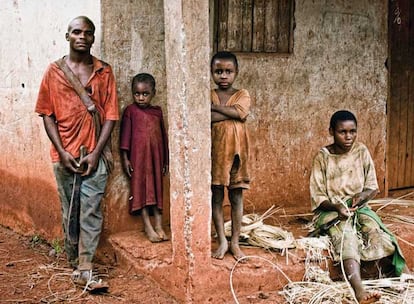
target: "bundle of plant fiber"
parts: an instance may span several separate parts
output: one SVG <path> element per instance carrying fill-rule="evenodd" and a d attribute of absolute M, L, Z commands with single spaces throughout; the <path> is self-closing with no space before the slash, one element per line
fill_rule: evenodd
<path fill-rule="evenodd" d="M 266 224 L 262 221 L 274 214 L 278 209 L 274 210 L 274 206 L 273 206 L 262 215 L 254 214 L 255 213 L 244 215 L 242 218 L 242 224 L 240 238 L 244 240 L 248 245 L 270 249 L 274 249 L 281 250 L 295 248 L 295 240 L 291 232 L 289 232 L 279 227 Z M 226 237 L 231 237 L 231 221 L 227 221 L 224 225 L 225 233 Z"/>

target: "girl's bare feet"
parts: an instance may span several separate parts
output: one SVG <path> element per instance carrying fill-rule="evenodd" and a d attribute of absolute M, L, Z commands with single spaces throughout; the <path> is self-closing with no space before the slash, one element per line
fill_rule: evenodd
<path fill-rule="evenodd" d="M 142 218 L 144 226 L 144 230 L 147 237 L 152 243 L 161 242 L 162 240 L 159 236 L 154 230 L 152 224 L 150 220 L 149 213 L 149 208 L 152 208 L 152 206 L 147 206 L 142 209 Z"/>
<path fill-rule="evenodd" d="M 151 228 L 153 227 L 149 228 L 145 227 L 145 233 L 148 239 L 153 243 L 161 242 L 162 240 L 158 234 Z"/>
<path fill-rule="evenodd" d="M 156 227 L 155 230 L 156 234 L 158 235 L 162 242 L 163 241 L 168 241 L 169 239 L 167 235 L 163 229 L 161 228 L 163 227 Z"/>

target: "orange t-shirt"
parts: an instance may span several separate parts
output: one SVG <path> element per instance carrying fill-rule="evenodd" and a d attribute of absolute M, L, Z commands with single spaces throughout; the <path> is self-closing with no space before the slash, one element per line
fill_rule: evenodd
<path fill-rule="evenodd" d="M 217 185 L 232 186 L 232 184 L 242 184 L 246 186 L 250 181 L 248 164 L 249 158 L 249 137 L 247 127 L 245 122 L 250 110 L 251 99 L 247 90 L 241 89 L 232 95 L 227 102 L 225 106 L 232 106 L 238 111 L 241 120 L 229 119 L 213 123 L 211 128 L 212 160 L 212 185 Z M 213 104 L 220 104 L 220 100 L 215 90 L 211 90 L 211 100 Z M 233 172 L 233 176 L 231 181 L 231 175 L 232 167 L 235 159 L 235 155 L 239 157 L 239 163 L 237 171 Z"/>
<path fill-rule="evenodd" d="M 93 119 L 91 114 L 87 111 L 86 107 L 74 89 L 68 81 L 63 72 L 55 63 L 51 63 L 48 67 L 43 77 L 40 87 L 35 110 L 40 115 L 54 116 L 57 124 L 58 130 L 64 149 L 70 153 L 76 158 L 79 157 L 79 149 L 81 145 L 86 145 L 88 152 L 92 152 L 96 145 L 95 128 Z M 93 72 L 90 77 L 86 86 L 91 98 L 94 102 L 97 109 L 100 113 L 103 121 L 108 120 L 118 120 L 119 116 L 118 101 L 115 80 L 111 66 L 93 57 Z M 59 154 L 52 143 L 50 151 L 52 162 L 56 162 L 60 161 Z"/>

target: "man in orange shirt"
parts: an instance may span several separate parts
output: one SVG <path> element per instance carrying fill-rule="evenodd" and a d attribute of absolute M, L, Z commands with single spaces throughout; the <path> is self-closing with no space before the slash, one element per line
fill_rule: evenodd
<path fill-rule="evenodd" d="M 35 110 L 43 119 L 46 132 L 52 143 L 50 152 L 62 207 L 63 226 L 65 237 L 65 249 L 69 263 L 74 269 L 73 278 L 75 282 L 92 289 L 106 285 L 93 279 L 92 272 L 92 262 L 99 240 L 102 224 L 101 200 L 105 190 L 108 172 L 102 153 L 116 122 L 119 118 L 119 113 L 115 79 L 110 65 L 94 57 L 90 51 L 95 39 L 95 27 L 92 21 L 84 16 L 78 16 L 69 23 L 66 39 L 69 43 L 69 54 L 62 58 L 73 73 L 78 79 L 89 95 L 101 117 L 101 131 L 97 133 L 92 115 L 87 108 L 64 73 L 55 62 L 49 65 L 42 80 Z M 68 237 L 70 212 L 76 198 L 79 202 L 78 231 L 75 242 Z M 81 159 L 80 146 L 86 147 L 87 155 Z M 78 193 L 78 197 L 74 197 L 74 193 Z"/>

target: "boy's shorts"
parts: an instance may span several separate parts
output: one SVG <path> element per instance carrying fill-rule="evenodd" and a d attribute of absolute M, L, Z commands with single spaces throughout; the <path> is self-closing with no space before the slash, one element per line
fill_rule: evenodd
<path fill-rule="evenodd" d="M 230 182 L 228 188 L 229 189 L 235 189 L 237 188 L 248 189 L 250 188 L 249 183 L 248 181 L 240 181 L 238 177 L 239 167 L 240 161 L 239 157 L 235 157 L 233 162 L 232 167 L 230 171 Z"/>

